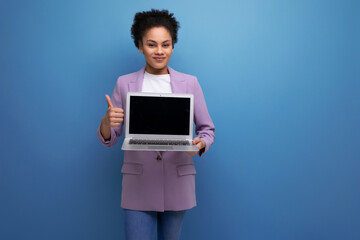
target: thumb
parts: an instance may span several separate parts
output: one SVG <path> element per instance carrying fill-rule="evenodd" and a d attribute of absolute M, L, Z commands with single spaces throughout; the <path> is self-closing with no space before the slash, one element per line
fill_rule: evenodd
<path fill-rule="evenodd" d="M 110 107 L 113 107 L 113 105 L 109 96 L 109 95 L 106 94 L 105 96 L 107 100 L 108 105 L 108 109 Z"/>

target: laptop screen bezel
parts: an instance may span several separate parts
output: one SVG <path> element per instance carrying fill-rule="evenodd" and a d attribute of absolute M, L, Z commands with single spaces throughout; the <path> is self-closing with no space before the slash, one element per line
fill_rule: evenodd
<path fill-rule="evenodd" d="M 161 93 L 151 93 L 133 92 L 129 92 L 128 91 L 127 96 L 126 106 L 124 119 L 125 121 L 125 137 L 128 138 L 160 139 L 192 139 L 193 135 L 193 128 L 194 122 L 193 124 L 194 106 L 194 98 L 193 94 Z M 130 134 L 129 132 L 129 128 L 130 118 L 128 117 L 130 113 L 130 102 L 131 96 L 141 96 L 162 97 L 185 98 L 189 98 L 190 100 L 190 111 L 189 124 L 190 128 L 189 133 L 188 135 L 173 135 L 163 134 L 159 135 L 155 134 Z"/>

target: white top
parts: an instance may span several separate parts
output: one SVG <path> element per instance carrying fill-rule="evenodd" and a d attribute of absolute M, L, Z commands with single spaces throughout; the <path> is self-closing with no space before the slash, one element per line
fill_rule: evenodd
<path fill-rule="evenodd" d="M 142 88 L 142 92 L 159 93 L 172 93 L 172 91 L 170 81 L 170 74 L 166 74 L 158 75 L 151 74 L 146 71 L 145 70 Z"/>

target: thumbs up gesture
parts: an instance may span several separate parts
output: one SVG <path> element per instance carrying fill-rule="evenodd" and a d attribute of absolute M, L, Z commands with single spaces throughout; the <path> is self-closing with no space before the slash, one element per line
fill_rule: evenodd
<path fill-rule="evenodd" d="M 105 95 L 108 105 L 108 107 L 107 112 L 103 118 L 103 124 L 108 127 L 115 127 L 120 125 L 123 121 L 124 116 L 124 112 L 122 108 L 119 108 L 113 107 L 113 105 L 109 96 L 110 95 Z"/>

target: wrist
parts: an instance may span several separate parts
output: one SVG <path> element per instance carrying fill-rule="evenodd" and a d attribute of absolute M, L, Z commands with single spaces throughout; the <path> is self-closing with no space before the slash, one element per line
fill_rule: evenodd
<path fill-rule="evenodd" d="M 111 130 L 110 125 L 109 127 L 106 123 L 106 119 L 105 121 L 104 118 L 101 120 L 100 131 L 100 132 L 103 137 L 105 141 L 108 140 L 110 140 L 111 136 Z"/>
<path fill-rule="evenodd" d="M 110 127 L 108 123 L 108 121 L 106 117 L 107 116 L 104 116 L 101 121 L 101 125 L 103 125 L 105 127 Z"/>
<path fill-rule="evenodd" d="M 205 149 L 206 147 L 206 142 L 203 140 L 201 140 L 202 144 L 202 148 L 200 149 Z"/>

